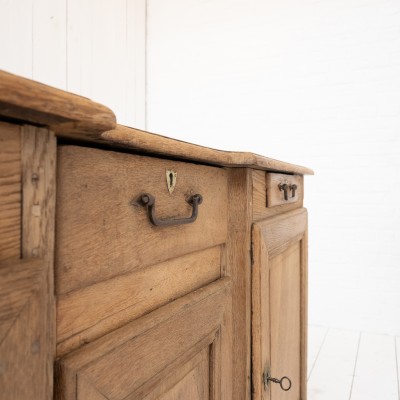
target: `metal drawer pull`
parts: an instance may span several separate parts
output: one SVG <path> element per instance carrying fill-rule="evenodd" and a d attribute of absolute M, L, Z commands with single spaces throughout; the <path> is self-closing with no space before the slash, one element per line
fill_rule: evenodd
<path fill-rule="evenodd" d="M 284 199 L 287 200 L 288 200 L 288 192 L 289 186 L 286 184 L 279 184 L 278 186 L 280 191 L 283 191 L 284 193 Z"/>
<path fill-rule="evenodd" d="M 298 188 L 296 184 L 292 184 L 288 185 L 289 184 L 284 184 L 280 183 L 278 186 L 279 190 L 284 192 L 284 198 L 287 202 L 288 198 L 288 191 L 290 190 L 292 193 L 291 197 L 294 198 L 296 193 L 297 188 Z"/>
<path fill-rule="evenodd" d="M 270 381 L 274 383 L 278 383 L 283 391 L 288 391 L 291 389 L 292 383 L 290 379 L 286 376 L 284 376 L 280 379 L 269 377 L 268 375 L 264 377 L 264 384 L 266 389 L 268 385 L 269 380 Z M 284 386 L 283 382 L 286 380 L 288 385 Z"/>
<path fill-rule="evenodd" d="M 140 198 L 141 202 L 148 210 L 149 218 L 152 224 L 159 226 L 166 226 L 188 224 L 193 222 L 197 219 L 198 213 L 198 206 L 202 203 L 203 199 L 200 194 L 196 194 L 187 200 L 188 203 L 192 205 L 193 209 L 191 216 L 187 218 L 175 219 L 158 219 L 155 214 L 155 198 L 151 194 L 145 193 Z"/>
<path fill-rule="evenodd" d="M 295 196 L 295 193 L 297 189 L 297 185 L 295 184 L 291 185 L 290 184 L 290 188 L 292 192 L 292 198 L 296 197 Z"/>

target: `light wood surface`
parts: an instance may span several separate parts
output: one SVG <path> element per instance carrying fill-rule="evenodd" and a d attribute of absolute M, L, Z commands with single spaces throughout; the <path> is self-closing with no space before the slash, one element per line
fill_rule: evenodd
<path fill-rule="evenodd" d="M 228 199 L 229 205 L 228 224 L 229 228 L 226 248 L 227 254 L 227 269 L 226 274 L 232 277 L 233 291 L 233 329 L 233 399 L 242 400 L 251 399 L 251 381 L 250 377 L 251 361 L 251 259 L 251 229 L 252 209 L 250 201 L 252 192 L 251 181 L 251 171 L 247 169 L 229 169 L 228 178 Z"/>
<path fill-rule="evenodd" d="M 307 252 L 307 213 L 305 209 L 301 209 L 270 218 L 253 224 L 252 238 L 253 242 L 252 297 L 252 364 L 253 399 L 293 399 L 306 398 L 307 352 L 307 316 L 306 312 L 307 298 L 306 280 L 307 262 L 306 256 Z M 283 392 L 278 385 L 271 383 L 265 389 L 263 379 L 265 373 L 269 373 L 273 377 L 279 379 L 283 376 L 288 376 L 292 381 L 292 389 L 288 392 Z"/>
<path fill-rule="evenodd" d="M 21 256 L 21 155 L 21 126 L 0 122 L 0 261 L 11 259 L 19 259 Z"/>
<path fill-rule="evenodd" d="M 233 167 L 249 167 L 262 170 L 302 174 L 313 174 L 313 171 L 307 168 L 283 162 L 247 152 L 229 152 L 204 147 L 176 140 L 163 136 L 116 124 L 113 112 L 106 107 L 83 97 L 79 96 L 21 77 L 0 70 L 0 117 L 13 118 L 30 123 L 48 127 L 58 135 L 79 140 L 96 142 L 133 150 L 142 153 L 156 154 L 183 160 L 190 160 L 206 164 Z"/>
<path fill-rule="evenodd" d="M 264 238 L 266 249 L 267 247 L 268 255 L 271 258 L 279 254 L 299 240 L 303 239 L 307 226 L 307 210 L 303 208 L 296 210 L 255 223 L 254 226 L 257 226 Z"/>
<path fill-rule="evenodd" d="M 26 125 L 22 131 L 22 168 L 23 174 L 22 178 L 23 200 L 23 226 L 22 245 L 24 257 L 42 257 L 49 256 L 49 269 L 52 269 L 53 261 L 52 251 L 54 246 L 55 203 L 56 180 L 56 140 L 54 134 L 44 128 L 39 128 Z M 51 274 L 51 281 L 53 281 Z"/>
<path fill-rule="evenodd" d="M 22 254 L 24 258 L 42 258 L 45 266 L 44 284 L 39 293 L 40 305 L 40 318 L 43 324 L 41 334 L 42 345 L 40 349 L 46 364 L 39 367 L 44 377 L 43 385 L 45 389 L 44 399 L 52 399 L 53 387 L 53 367 L 56 341 L 55 328 L 54 272 L 54 253 L 56 170 L 56 139 L 53 133 L 47 129 L 28 126 L 23 126 L 21 140 L 22 176 L 22 191 L 23 195 L 22 208 Z"/>
<path fill-rule="evenodd" d="M 45 125 L 59 134 L 75 134 L 83 138 L 88 137 L 97 137 L 106 130 L 114 128 L 116 123 L 114 113 L 106 107 L 83 97 L 30 80 L 0 70 L 0 116 L 9 118 L 13 118 L 34 124 Z"/>
<path fill-rule="evenodd" d="M 102 133 L 101 138 L 121 147 L 134 149 L 143 152 L 149 152 L 153 154 L 160 154 L 176 158 L 201 162 L 209 164 L 231 167 L 246 167 L 264 170 L 277 171 L 302 174 L 313 174 L 313 171 L 307 168 L 283 162 L 247 152 L 233 152 L 218 150 L 200 146 L 159 135 L 124 126 L 118 125 L 116 129 Z"/>
<path fill-rule="evenodd" d="M 270 273 L 269 295 L 270 307 L 270 373 L 272 377 L 280 378 L 287 375 L 292 381 L 292 388 L 286 393 L 276 384 L 270 384 L 271 399 L 278 400 L 296 400 L 300 398 L 301 383 L 300 370 L 299 366 L 301 362 L 300 339 L 301 341 L 300 316 L 300 283 L 301 265 L 300 242 L 296 242 L 283 252 L 271 259 L 269 267 Z"/>
<path fill-rule="evenodd" d="M 285 213 L 303 206 L 303 194 L 297 198 L 297 202 L 285 203 L 271 207 L 268 207 L 267 194 L 267 177 L 269 173 L 265 171 L 255 170 L 250 171 L 252 175 L 253 195 L 253 220 L 258 221 L 266 218 Z M 303 176 L 297 175 L 297 179 L 299 179 L 301 186 L 304 186 L 303 180 L 304 182 Z M 290 174 L 289 177 L 293 177 Z M 283 196 L 282 192 L 280 196 Z"/>
<path fill-rule="evenodd" d="M 167 379 L 162 381 L 145 396 L 144 400 L 184 400 L 188 399 L 199 400 L 205 400 L 209 399 L 209 386 L 210 352 L 208 347 L 199 352 L 184 365 L 171 373 L 167 377 Z"/>
<path fill-rule="evenodd" d="M 47 323 L 46 313 L 42 310 L 46 285 L 46 263 L 41 259 L 34 260 L 14 261 L 0 264 L 0 349 L 1 371 L 0 376 L 1 398 L 15 400 L 32 398 L 51 400 L 52 385 L 49 381 L 50 377 L 48 367 L 49 349 L 46 341 Z"/>
<path fill-rule="evenodd" d="M 141 399 L 146 398 L 159 384 L 169 387 L 177 385 L 176 376 L 189 360 L 206 350 L 211 358 L 207 364 L 209 374 L 197 373 L 197 379 L 203 379 L 196 384 L 203 385 L 208 384 L 208 391 L 214 399 L 231 399 L 231 295 L 229 278 L 224 278 L 177 300 L 105 336 L 59 361 L 56 399 L 83 399 L 87 392 L 80 392 L 79 382 L 82 376 L 92 387 L 92 391 L 98 397 L 97 392 L 111 400 L 124 398 Z M 180 381 L 189 394 L 193 389 L 193 380 Z"/>
<path fill-rule="evenodd" d="M 293 175 L 273 173 L 266 173 L 266 181 L 267 201 L 266 203 L 267 207 L 273 207 L 293 203 L 297 203 L 303 199 L 303 177 L 299 175 Z M 284 192 L 279 189 L 279 185 L 282 185 L 285 184 L 289 186 L 287 194 L 287 201 L 284 196 Z M 292 191 L 290 188 L 291 185 L 295 185 L 298 187 L 294 192 L 294 197 Z"/>
<path fill-rule="evenodd" d="M 221 246 L 209 249 L 187 255 L 145 268 L 141 268 L 133 272 L 121 275 L 67 294 L 58 296 L 57 303 L 57 352 L 59 356 L 101 336 L 111 330 L 115 329 L 136 318 L 179 297 L 199 288 L 221 277 Z"/>
<path fill-rule="evenodd" d="M 199 250 L 225 243 L 227 234 L 227 172 L 223 169 L 114 152 L 73 146 L 64 146 L 59 148 L 57 206 L 58 218 L 64 222 L 57 225 L 57 239 L 56 251 L 57 257 L 56 273 L 57 294 L 63 294 L 127 272 Z M 203 197 L 196 222 L 192 224 L 156 227 L 150 223 L 147 211 L 138 201 L 142 193 L 149 193 L 156 197 L 156 214 L 161 218 L 181 218 L 191 215 L 192 208 L 184 199 L 199 192 Z M 172 169 L 177 172 L 177 185 L 171 196 L 167 188 L 165 170 Z"/>

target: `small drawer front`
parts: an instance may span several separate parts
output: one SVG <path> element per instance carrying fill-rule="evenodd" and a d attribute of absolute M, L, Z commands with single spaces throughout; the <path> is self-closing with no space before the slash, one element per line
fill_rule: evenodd
<path fill-rule="evenodd" d="M 58 294 L 66 293 L 138 269 L 190 253 L 222 244 L 227 240 L 227 175 L 224 169 L 103 150 L 72 146 L 60 146 L 58 153 L 58 169 L 57 206 L 58 220 L 56 240 L 56 282 Z M 155 198 L 154 213 L 157 219 L 179 221 L 192 216 L 194 205 L 188 200 L 198 193 L 202 196 L 202 202 L 198 206 L 198 218 L 191 223 L 156 226 L 151 222 L 149 208 L 142 203 L 142 196 L 145 192 Z M 168 188 L 170 183 L 176 184 L 171 194 Z M 177 178 L 169 176 L 171 171 Z"/>
<path fill-rule="evenodd" d="M 272 173 L 267 173 L 266 177 L 267 199 L 267 207 L 275 207 L 273 206 L 288 204 L 297 202 L 303 198 L 303 189 L 302 185 L 303 183 L 302 176 L 298 175 L 292 175 Z"/>

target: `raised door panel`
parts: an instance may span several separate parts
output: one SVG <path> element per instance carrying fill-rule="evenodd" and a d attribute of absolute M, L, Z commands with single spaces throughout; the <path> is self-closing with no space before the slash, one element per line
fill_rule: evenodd
<path fill-rule="evenodd" d="M 253 391 L 254 399 L 261 400 L 306 400 L 306 316 L 307 298 L 307 213 L 305 209 L 301 209 L 279 216 L 264 220 L 253 225 L 253 289 L 252 296 L 253 322 L 253 347 L 252 351 L 253 363 Z M 279 384 L 266 379 L 270 377 L 280 379 L 286 376 L 291 380 L 291 388 L 286 392 Z M 290 383 L 285 378 L 282 382 L 283 388 L 287 388 Z"/>
<path fill-rule="evenodd" d="M 70 354 L 58 362 L 56 382 L 56 398 L 68 400 L 105 399 L 111 400 L 146 399 L 180 400 L 185 398 L 198 399 L 223 399 L 230 400 L 232 395 L 231 360 L 231 291 L 229 278 L 223 278 L 172 302 L 142 317 Z"/>
<path fill-rule="evenodd" d="M 207 345 L 204 349 L 199 352 L 187 362 L 180 367 L 174 368 L 173 372 L 169 374 L 168 378 L 162 381 L 151 390 L 149 394 L 144 397 L 144 400 L 182 400 L 186 399 L 197 400 L 208 400 L 210 396 L 210 349 Z"/>

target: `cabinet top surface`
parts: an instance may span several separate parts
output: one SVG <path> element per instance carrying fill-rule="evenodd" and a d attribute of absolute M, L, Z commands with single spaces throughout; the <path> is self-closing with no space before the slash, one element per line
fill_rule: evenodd
<path fill-rule="evenodd" d="M 200 146 L 143 131 L 136 129 L 118 125 L 114 113 L 110 109 L 89 99 L 24 78 L 0 70 L 0 118 L 11 119 L 38 125 L 47 126 L 59 136 L 85 141 L 107 144 L 116 148 L 132 149 L 141 153 L 147 153 L 214 165 L 230 167 L 247 167 L 264 170 L 303 174 L 314 174 L 310 169 L 247 152 L 231 152 L 218 150 Z"/>

